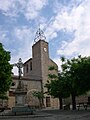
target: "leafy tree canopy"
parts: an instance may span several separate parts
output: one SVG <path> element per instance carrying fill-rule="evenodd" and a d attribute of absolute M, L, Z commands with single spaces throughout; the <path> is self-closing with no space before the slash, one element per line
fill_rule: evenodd
<path fill-rule="evenodd" d="M 73 109 L 76 109 L 76 99 L 75 101 L 76 96 L 78 96 L 84 94 L 89 91 L 90 91 L 90 57 L 83 57 L 79 56 L 76 58 L 72 58 L 71 60 L 67 59 L 66 60 L 63 56 L 61 59 L 62 63 L 61 68 L 62 66 L 62 72 L 58 74 L 58 76 L 54 75 L 56 74 L 51 74 L 51 73 L 48 75 L 51 80 L 47 81 L 46 86 L 48 89 L 48 93 L 53 96 L 56 97 L 61 98 L 59 97 L 63 98 L 68 97 L 70 94 L 72 97 L 72 101 Z M 51 66 L 52 67 L 48 69 L 50 70 L 52 70 L 55 68 Z"/>
<path fill-rule="evenodd" d="M 33 94 L 34 97 L 38 98 L 39 102 L 39 107 L 42 108 L 43 107 L 43 103 L 44 93 L 41 91 L 34 91 Z"/>
<path fill-rule="evenodd" d="M 62 64 L 62 71 L 65 77 L 68 81 L 69 89 L 71 92 L 71 93 L 76 95 L 77 96 L 81 94 L 83 94 L 90 90 L 90 57 L 83 57 L 79 56 L 76 58 L 74 58 L 70 60 L 64 60 L 64 64 Z"/>
<path fill-rule="evenodd" d="M 44 94 L 40 91 L 34 91 L 33 94 L 33 96 L 39 98 L 37 99 L 41 99 L 44 98 Z"/>
<path fill-rule="evenodd" d="M 51 74 L 48 74 L 49 81 L 48 79 L 47 82 L 45 86 L 48 90 L 48 94 L 53 96 L 57 98 L 65 98 L 69 96 L 70 94 L 67 89 L 67 85 L 68 85 L 66 80 L 65 80 L 64 76 L 58 73 L 58 75 L 50 73 Z M 48 69 L 51 70 L 56 70 L 54 66 L 52 66 Z"/>
<path fill-rule="evenodd" d="M 9 89 L 12 81 L 11 78 L 11 74 L 12 72 L 11 73 L 12 67 L 9 62 L 10 60 L 10 52 L 9 52 L 5 50 L 4 49 L 1 43 L 0 44 L 0 95 L 5 94 L 5 91 L 6 93 Z"/>

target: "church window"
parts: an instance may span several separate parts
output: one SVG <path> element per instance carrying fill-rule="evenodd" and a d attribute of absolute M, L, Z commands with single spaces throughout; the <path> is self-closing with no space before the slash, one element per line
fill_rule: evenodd
<path fill-rule="evenodd" d="M 26 71 L 28 74 L 28 63 L 26 66 Z"/>
<path fill-rule="evenodd" d="M 30 62 L 30 70 L 32 70 L 32 62 Z"/>

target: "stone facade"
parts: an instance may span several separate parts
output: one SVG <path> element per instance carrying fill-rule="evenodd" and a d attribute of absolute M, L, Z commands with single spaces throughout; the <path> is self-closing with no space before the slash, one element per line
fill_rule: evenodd
<path fill-rule="evenodd" d="M 43 91 L 44 92 L 46 92 L 46 88 L 44 87 L 46 82 L 47 82 L 48 78 L 49 70 L 48 72 L 48 67 L 51 66 L 55 66 L 58 70 L 58 67 L 56 63 L 52 60 L 49 58 L 49 51 L 48 44 L 47 42 L 43 40 L 40 40 L 36 42 L 32 47 L 32 58 L 28 60 L 24 63 L 24 76 L 26 77 L 30 77 L 28 78 L 34 79 L 36 80 L 41 79 L 42 84 L 40 85 L 42 85 L 41 88 Z M 53 103 L 52 100 L 54 101 L 53 98 L 52 98 L 49 96 L 45 95 L 44 103 L 45 107 L 49 107 L 53 106 L 58 107 L 58 99 L 57 101 L 56 99 L 57 103 L 55 104 L 51 104 Z M 55 75 L 56 73 L 57 75 L 57 71 L 53 71 Z"/>
<path fill-rule="evenodd" d="M 57 65 L 54 61 L 49 58 L 49 52 L 48 43 L 44 40 L 39 39 L 32 47 L 32 58 L 28 59 L 24 64 L 23 71 L 23 77 L 22 75 L 21 79 L 23 82 L 24 86 L 27 90 L 26 100 L 26 104 L 37 106 L 39 105 L 39 102 L 37 98 L 33 97 L 32 92 L 35 91 L 43 91 L 43 93 L 44 93 L 48 90 L 44 87 L 48 79 L 48 74 L 51 72 L 54 74 L 56 74 L 59 72 L 57 71 L 52 71 L 48 71 L 48 67 L 51 66 L 55 66 L 57 69 L 58 70 L 58 66 Z M 17 87 L 18 85 L 18 76 L 14 76 L 14 75 L 12 76 L 13 82 L 15 85 L 11 87 L 8 93 L 9 97 L 8 103 L 9 107 L 11 107 L 15 106 L 15 97 L 13 93 Z M 58 99 L 53 98 L 53 97 L 46 94 L 45 93 L 45 98 L 43 99 L 44 107 L 59 108 L 59 103 Z M 87 94 L 89 95 L 80 96 L 76 98 L 76 103 L 78 104 L 80 102 L 90 102 L 90 93 Z M 67 104 L 70 103 L 71 105 L 71 98 L 68 98 L 63 100 L 63 104 Z"/>
<path fill-rule="evenodd" d="M 34 102 L 32 96 L 32 91 L 41 91 L 41 80 L 36 80 L 30 79 L 26 77 L 22 77 L 21 80 L 23 82 L 24 86 L 27 91 L 26 100 L 26 104 L 33 105 Z M 8 93 L 9 98 L 8 103 L 8 104 L 10 108 L 14 106 L 15 106 L 15 97 L 14 93 L 18 85 L 18 77 L 16 76 L 12 76 L 14 85 L 13 87 L 12 85 Z"/>
<path fill-rule="evenodd" d="M 41 40 L 41 39 L 37 41 L 32 47 L 32 58 L 31 58 L 24 63 L 23 72 L 23 76 L 21 77 L 21 81 L 22 80 L 24 85 L 27 89 L 26 104 L 35 105 L 39 105 L 38 100 L 35 99 L 37 98 L 33 98 L 32 94 L 31 96 L 32 91 L 36 90 L 37 91 L 41 91 L 46 92 L 46 88 L 44 87 L 46 82 L 47 82 L 48 78 L 49 70 L 48 72 L 48 67 L 51 66 L 55 66 L 57 69 L 58 70 L 58 66 L 57 65 L 54 61 L 49 58 L 49 51 L 48 44 L 45 40 Z M 54 99 L 53 97 L 46 95 L 45 96 L 44 100 L 43 98 L 44 107 L 51 107 L 55 108 L 59 106 L 59 104 L 58 99 Z M 10 90 L 13 91 L 17 88 L 18 82 L 18 77 L 16 76 L 12 76 L 13 80 L 13 81 L 15 84 L 16 85 L 12 86 Z M 9 98 L 9 103 L 9 107 L 11 107 L 15 105 L 15 102 L 14 97 L 12 94 Z M 58 71 L 53 71 L 51 71 L 55 74 L 57 74 Z M 10 102 L 10 101 L 14 101 L 12 102 Z"/>

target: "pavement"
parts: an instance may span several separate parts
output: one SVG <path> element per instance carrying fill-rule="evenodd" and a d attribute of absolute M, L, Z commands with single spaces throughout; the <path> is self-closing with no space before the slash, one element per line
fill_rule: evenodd
<path fill-rule="evenodd" d="M 2 113 L 0 113 L 0 120 L 68 120 L 66 119 L 71 120 L 90 120 L 90 109 L 88 110 L 78 110 L 80 111 L 76 110 L 64 110 L 50 109 L 44 109 L 42 110 L 37 110 L 35 114 L 34 115 L 24 114 L 21 115 L 19 114 L 15 116 L 11 111 L 7 111 L 7 110 Z"/>

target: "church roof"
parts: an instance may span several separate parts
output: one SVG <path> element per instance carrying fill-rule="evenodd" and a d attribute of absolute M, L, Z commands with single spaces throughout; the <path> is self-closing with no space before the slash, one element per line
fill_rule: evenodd
<path fill-rule="evenodd" d="M 30 61 L 32 61 L 32 58 L 28 59 L 25 63 L 24 61 L 24 65 Z"/>

